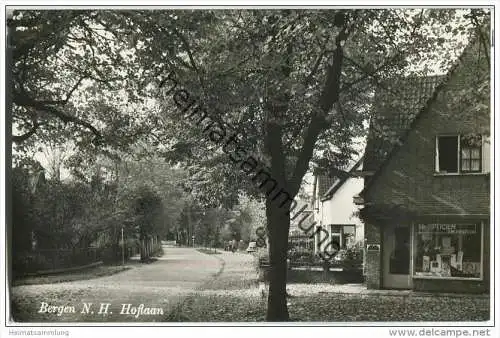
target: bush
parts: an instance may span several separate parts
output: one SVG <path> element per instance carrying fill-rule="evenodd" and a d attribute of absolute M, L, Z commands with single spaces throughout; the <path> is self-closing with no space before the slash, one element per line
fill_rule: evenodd
<path fill-rule="evenodd" d="M 101 254 L 99 249 L 95 248 L 91 248 L 87 249 L 77 249 L 73 251 L 71 258 L 71 265 L 74 266 L 81 266 L 90 264 L 99 261 Z"/>
<path fill-rule="evenodd" d="M 13 271 L 15 275 L 20 274 L 39 271 L 40 270 L 45 270 L 51 268 L 50 260 L 49 262 L 44 255 L 30 253 L 26 253 L 13 258 Z"/>
<path fill-rule="evenodd" d="M 103 263 L 108 264 L 112 264 L 117 262 L 121 260 L 121 251 L 117 251 L 115 246 L 108 246 L 104 248 L 103 249 L 101 255 Z"/>
<path fill-rule="evenodd" d="M 314 257 L 316 256 L 312 250 L 298 247 L 292 247 L 288 252 L 288 258 L 290 262 L 290 264 L 294 265 L 314 265 L 318 262 L 318 258 L 320 257 Z"/>
<path fill-rule="evenodd" d="M 340 250 L 331 262 L 331 265 L 344 268 L 346 270 L 355 270 L 362 269 L 363 259 L 363 249 L 359 247 L 351 247 L 344 250 Z"/>

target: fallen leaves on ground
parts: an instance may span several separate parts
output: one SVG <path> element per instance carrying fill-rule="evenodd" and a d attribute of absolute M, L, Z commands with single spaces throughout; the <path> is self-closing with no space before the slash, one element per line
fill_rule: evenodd
<path fill-rule="evenodd" d="M 264 320 L 267 301 L 254 297 L 244 297 L 217 295 L 203 295 L 199 294 L 190 296 L 189 301 L 185 302 L 182 308 L 178 310 L 175 316 L 166 319 L 169 321 L 209 322 L 259 322 Z"/>
<path fill-rule="evenodd" d="M 420 295 L 415 293 L 394 295 L 357 293 L 367 288 L 360 284 L 337 285 L 326 283 L 294 283 L 287 285 L 287 291 L 291 296 L 288 301 L 291 321 L 302 322 L 379 322 L 451 321 L 455 322 L 468 321 L 489 321 L 489 297 L 470 295 L 438 296 Z M 229 254 L 222 255 L 225 262 L 225 267 L 219 276 L 206 283 L 201 289 L 191 295 L 168 316 L 167 321 L 208 322 L 261 322 L 265 320 L 267 304 L 267 286 L 258 282 L 259 276 L 254 267 L 255 261 L 248 257 Z"/>
<path fill-rule="evenodd" d="M 381 321 L 398 321 L 402 322 L 409 321 L 458 321 L 485 321 L 489 319 L 489 298 L 468 296 L 458 297 L 445 297 L 439 296 L 435 297 L 414 295 L 406 296 L 376 295 L 344 294 L 335 293 L 312 296 L 303 296 L 292 299 L 289 309 L 291 319 L 295 321 L 314 321 L 337 322 L 364 321 L 370 322 Z"/>
<path fill-rule="evenodd" d="M 489 299 L 484 297 L 476 297 L 467 295 L 462 297 L 449 297 L 439 296 L 435 297 L 414 295 L 406 296 L 377 295 L 332 293 L 328 294 L 315 294 L 296 296 L 289 299 L 289 311 L 291 320 L 298 322 L 379 322 L 452 321 L 456 322 L 467 321 L 485 321 L 489 319 Z M 190 300 L 181 308 L 177 309 L 184 321 L 197 322 L 264 322 L 268 298 L 259 296 L 259 292 L 249 292 L 245 290 L 240 291 L 248 296 L 238 296 L 234 290 L 231 295 L 213 294 L 206 294 L 202 291 L 190 296 Z"/>

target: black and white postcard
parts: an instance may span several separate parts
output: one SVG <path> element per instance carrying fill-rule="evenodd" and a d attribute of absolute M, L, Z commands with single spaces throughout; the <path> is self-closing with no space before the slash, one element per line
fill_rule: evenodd
<path fill-rule="evenodd" d="M 112 336 L 120 334 L 183 334 L 186 326 L 200 334 L 212 326 L 238 326 L 243 335 L 282 334 L 271 330 L 322 326 L 326 335 L 495 337 L 495 255 L 494 178 L 495 8 L 492 3 L 468 4 L 441 3 L 317 4 L 226 3 L 222 4 L 115 3 L 111 4 L 19 4 L 7 1 L 4 11 L 5 98 L 4 131 L 4 214 L 5 326 L 5 336 Z"/>

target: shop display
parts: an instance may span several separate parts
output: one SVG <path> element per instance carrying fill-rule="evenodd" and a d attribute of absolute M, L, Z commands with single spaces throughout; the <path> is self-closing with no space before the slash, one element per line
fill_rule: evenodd
<path fill-rule="evenodd" d="M 444 255 L 441 260 L 441 270 L 440 272 L 442 277 L 451 277 L 451 266 L 450 262 L 451 260 L 451 256 L 447 255 Z"/>
<path fill-rule="evenodd" d="M 422 271 L 425 272 L 429 272 L 430 270 L 430 257 L 428 256 L 423 256 L 423 262 Z"/>
<path fill-rule="evenodd" d="M 481 227 L 477 224 L 417 224 L 415 228 L 415 269 L 414 276 L 450 278 L 450 277 L 473 278 L 481 278 Z"/>
<path fill-rule="evenodd" d="M 457 256 L 456 254 L 452 254 L 450 259 L 450 264 L 452 268 L 453 266 L 453 268 L 457 269 Z"/>
<path fill-rule="evenodd" d="M 459 251 L 457 257 L 457 268 L 458 270 L 462 270 L 463 253 L 463 251 Z"/>
<path fill-rule="evenodd" d="M 435 273 L 439 273 L 441 271 L 441 267 L 439 262 L 437 261 L 431 261 L 430 264 L 430 272 Z"/>

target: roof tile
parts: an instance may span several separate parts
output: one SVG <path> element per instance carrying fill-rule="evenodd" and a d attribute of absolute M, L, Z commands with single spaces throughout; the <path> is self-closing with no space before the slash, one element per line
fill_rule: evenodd
<path fill-rule="evenodd" d="M 398 142 L 401 136 L 410 128 L 411 124 L 421 109 L 425 106 L 427 102 L 432 96 L 436 87 L 447 77 L 444 75 L 435 75 L 437 76 L 417 77 L 410 77 L 393 80 L 385 86 L 385 89 L 380 89 L 376 95 L 374 109 L 369 132 L 366 148 L 363 166 L 364 170 L 373 171 L 377 171 L 386 158 Z"/>

